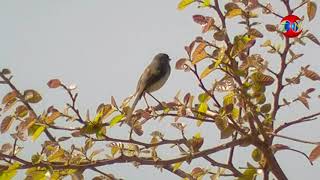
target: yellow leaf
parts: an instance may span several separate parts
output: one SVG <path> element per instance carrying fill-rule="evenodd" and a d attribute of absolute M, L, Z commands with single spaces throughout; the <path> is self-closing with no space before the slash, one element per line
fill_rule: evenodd
<path fill-rule="evenodd" d="M 206 58 L 208 55 L 205 51 L 205 47 L 207 46 L 206 43 L 202 42 L 201 42 L 194 51 L 192 55 L 192 64 L 195 64 Z"/>
<path fill-rule="evenodd" d="M 183 162 L 180 162 L 173 164 L 173 172 L 174 172 L 179 169 Z"/>
<path fill-rule="evenodd" d="M 116 146 L 112 146 L 111 151 L 112 156 L 114 156 L 120 149 L 120 147 Z"/>
<path fill-rule="evenodd" d="M 210 65 L 204 69 L 200 76 L 200 79 L 203 79 L 204 78 L 211 73 L 214 69 L 212 65 Z"/>
<path fill-rule="evenodd" d="M 201 133 L 199 132 L 193 136 L 196 138 L 201 138 Z"/>
<path fill-rule="evenodd" d="M 182 10 L 186 8 L 186 7 L 196 1 L 194 0 L 181 0 L 179 4 L 178 5 L 178 10 Z"/>
<path fill-rule="evenodd" d="M 35 141 L 41 134 L 45 129 L 45 126 L 41 126 L 39 127 L 35 130 L 35 131 L 32 136 L 32 140 Z"/>
<path fill-rule="evenodd" d="M 210 1 L 212 0 L 204 0 L 202 4 L 202 7 L 209 7 L 211 2 Z"/>
<path fill-rule="evenodd" d="M 228 11 L 226 15 L 226 17 L 230 19 L 231 18 L 236 17 L 234 16 L 238 16 L 242 14 L 242 9 L 233 9 L 229 11 Z"/>

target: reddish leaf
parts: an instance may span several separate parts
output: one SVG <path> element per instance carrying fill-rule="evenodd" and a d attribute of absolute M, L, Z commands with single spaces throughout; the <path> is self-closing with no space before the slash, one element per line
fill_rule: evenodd
<path fill-rule="evenodd" d="M 185 61 L 186 63 L 187 59 L 186 58 L 183 58 L 179 59 L 176 63 L 175 69 L 176 68 L 178 70 L 182 70 L 186 69 Z"/>
<path fill-rule="evenodd" d="M 309 156 L 310 161 L 312 162 L 316 160 L 316 159 L 320 157 L 320 145 L 319 145 L 315 147 L 312 151 Z"/>
<path fill-rule="evenodd" d="M 47 84 L 49 88 L 57 88 L 61 86 L 61 81 L 58 79 L 51 79 L 50 82 L 49 80 Z"/>
<path fill-rule="evenodd" d="M 203 27 L 202 33 L 205 33 L 213 29 L 214 21 L 214 19 L 210 17 L 206 17 L 207 21 L 206 25 Z"/>
<path fill-rule="evenodd" d="M 199 23 L 197 24 L 203 25 L 207 23 L 208 22 L 206 18 L 207 17 L 205 17 L 202 15 L 193 15 L 193 18 L 194 22 Z"/>
<path fill-rule="evenodd" d="M 274 32 L 278 29 L 277 28 L 275 25 L 270 24 L 266 24 L 265 27 L 269 32 Z"/>

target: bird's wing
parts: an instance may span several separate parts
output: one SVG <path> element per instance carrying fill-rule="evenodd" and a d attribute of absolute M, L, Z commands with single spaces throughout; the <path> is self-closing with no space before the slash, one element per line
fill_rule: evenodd
<path fill-rule="evenodd" d="M 150 77 L 152 71 L 151 70 L 149 66 L 148 66 L 141 75 L 138 82 L 136 90 L 136 93 L 140 93 L 138 92 L 142 93 L 144 91 L 146 83 L 148 79 L 148 77 Z"/>

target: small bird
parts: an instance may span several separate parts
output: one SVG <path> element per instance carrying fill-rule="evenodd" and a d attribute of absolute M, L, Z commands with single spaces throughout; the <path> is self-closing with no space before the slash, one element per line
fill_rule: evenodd
<path fill-rule="evenodd" d="M 138 82 L 135 94 L 135 99 L 132 105 L 127 114 L 127 122 L 131 121 L 132 114 L 138 102 L 144 94 L 145 93 L 151 93 L 158 90 L 165 84 L 168 79 L 170 75 L 171 70 L 170 63 L 169 63 L 171 59 L 168 55 L 163 53 L 159 53 L 154 57 L 152 61 L 147 67 L 142 74 Z"/>

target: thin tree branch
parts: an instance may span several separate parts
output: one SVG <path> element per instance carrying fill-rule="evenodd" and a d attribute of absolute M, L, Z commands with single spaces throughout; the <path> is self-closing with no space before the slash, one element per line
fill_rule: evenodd
<path fill-rule="evenodd" d="M 306 122 L 316 120 L 314 119 L 313 118 L 320 115 L 320 112 L 316 113 L 315 113 L 311 115 L 303 117 L 293 121 L 286 123 L 285 122 L 282 126 L 281 124 L 277 129 L 275 129 L 274 133 L 276 134 L 282 130 L 293 125 Z"/>

